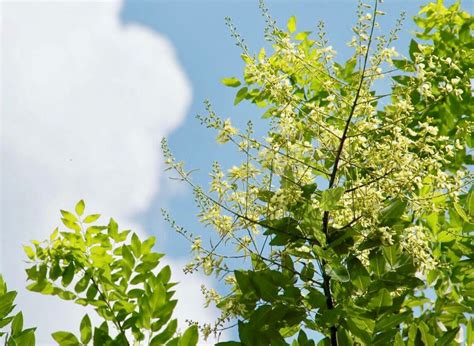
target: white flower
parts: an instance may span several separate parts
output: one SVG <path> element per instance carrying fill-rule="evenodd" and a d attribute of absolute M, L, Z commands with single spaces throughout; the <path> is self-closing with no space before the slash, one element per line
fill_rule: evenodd
<path fill-rule="evenodd" d="M 223 126 L 216 139 L 218 143 L 225 143 L 230 140 L 230 137 L 235 135 L 239 132 L 233 127 L 232 127 L 230 119 L 226 119 L 224 122 Z"/>

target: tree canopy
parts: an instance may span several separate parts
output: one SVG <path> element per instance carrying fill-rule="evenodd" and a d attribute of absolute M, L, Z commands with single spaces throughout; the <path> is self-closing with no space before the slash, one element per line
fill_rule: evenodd
<path fill-rule="evenodd" d="M 472 174 L 468 167 L 472 165 L 473 125 L 471 88 L 472 70 L 472 16 L 461 10 L 459 2 L 448 8 L 440 1 L 426 5 L 414 19 L 420 30 L 410 44 L 408 57 L 401 57 L 393 47 L 404 16 L 387 35 L 379 28 L 378 19 L 383 14 L 379 1 L 370 4 L 359 3 L 355 35 L 349 43 L 354 53 L 345 63 L 336 62 L 334 49 L 328 45 L 322 24 L 317 33 L 297 32 L 296 17 L 289 18 L 286 30 L 279 29 L 262 3 L 262 11 L 267 23 L 266 38 L 272 43 L 272 52 L 251 53 L 229 19 L 228 25 L 242 53 L 245 64 L 243 78 L 224 78 L 223 84 L 238 89 L 234 103 L 250 102 L 265 110 L 262 117 L 268 121 L 269 129 L 265 139 L 255 138 L 251 122 L 244 131 L 233 127 L 230 119 L 221 119 L 207 102 L 208 115 L 199 118 L 203 124 L 218 131 L 217 142 L 233 144 L 242 154 L 243 161 L 226 172 L 215 162 L 209 191 L 194 184 L 183 163 L 175 160 L 164 141 L 163 145 L 169 166 L 193 187 L 200 212 L 201 222 L 214 228 L 219 236 L 218 242 L 210 248 L 204 247 L 200 238 L 191 239 L 197 258 L 189 267 L 224 276 L 231 289 L 222 295 L 212 291 L 209 296 L 223 312 L 216 326 L 207 326 L 203 333 L 218 332 L 229 321 L 238 320 L 239 344 L 266 345 L 287 345 L 289 337 L 293 337 L 292 345 L 314 345 L 308 336 L 318 332 L 325 337 L 319 344 L 343 345 L 414 344 L 450 344 L 464 325 L 472 336 L 473 291 L 472 240 L 474 205 Z M 390 86 L 390 93 L 381 94 L 376 86 L 381 80 Z M 243 267 L 234 257 L 251 259 L 251 267 Z M 236 246 L 230 257 L 225 247 L 228 243 Z"/>

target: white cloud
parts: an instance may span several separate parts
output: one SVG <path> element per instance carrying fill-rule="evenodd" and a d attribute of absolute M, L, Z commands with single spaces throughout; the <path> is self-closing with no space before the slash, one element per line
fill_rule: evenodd
<path fill-rule="evenodd" d="M 2 123 L 2 165 L 0 269 L 12 288 L 20 291 L 18 303 L 24 311 L 27 324 L 37 325 L 39 342 L 48 342 L 50 333 L 56 330 L 77 330 L 82 309 L 69 302 L 58 302 L 57 298 L 45 297 L 24 291 L 25 276 L 23 270 L 21 245 L 32 239 L 45 239 L 57 223 L 59 208 L 71 208 L 78 199 L 84 198 L 91 210 L 113 216 L 126 226 L 133 226 L 132 215 L 147 208 L 156 190 L 162 168 L 160 163 L 159 139 L 168 134 L 182 122 L 191 99 L 190 85 L 176 59 L 173 48 L 166 39 L 138 26 L 123 27 L 119 22 L 120 3 L 116 2 L 89 2 L 3 2 L 1 101 Z M 212 319 L 212 311 L 204 311 L 189 299 L 189 312 L 195 315 L 199 312 L 206 321 Z M 196 279 L 187 280 L 186 289 L 191 292 L 200 289 Z"/>

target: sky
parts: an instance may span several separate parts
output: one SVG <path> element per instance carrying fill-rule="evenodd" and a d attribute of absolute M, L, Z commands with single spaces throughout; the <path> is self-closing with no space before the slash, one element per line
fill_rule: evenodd
<path fill-rule="evenodd" d="M 188 168 L 199 169 L 194 175 L 198 183 L 207 186 L 209 168 L 215 159 L 227 167 L 242 160 L 231 148 L 215 145 L 215 134 L 199 125 L 195 115 L 204 113 L 203 100 L 209 99 L 218 113 L 240 126 L 252 118 L 258 128 L 264 128 L 256 110 L 245 104 L 233 107 L 234 90 L 221 85 L 219 81 L 222 77 L 240 76 L 243 65 L 239 51 L 224 24 L 224 16 L 230 16 L 253 51 L 267 44 L 263 40 L 263 22 L 256 1 L 202 1 L 123 0 L 102 2 L 82 1 L 3 1 L 1 5 L 1 149 L 2 153 L 1 186 L 0 271 L 12 288 L 19 291 L 18 305 L 24 310 L 26 325 L 37 325 L 40 344 L 51 344 L 50 332 L 62 329 L 76 331 L 84 310 L 70 303 L 26 292 L 22 246 L 32 239 L 45 239 L 58 223 L 60 209 L 71 209 L 80 198 L 85 199 L 88 211 L 102 213 L 105 218 L 113 216 L 121 225 L 135 229 L 141 236 L 154 235 L 158 238 L 157 250 L 165 252 L 167 260 L 174 268 L 173 279 L 183 283 L 177 287 L 179 302 L 177 313 L 183 327 L 185 318 L 211 321 L 218 315 L 215 309 L 202 309 L 201 285 L 220 287 L 219 283 L 200 274 L 183 276 L 181 269 L 191 258 L 188 244 L 162 221 L 160 209 L 166 208 L 181 226 L 205 237 L 208 231 L 199 225 L 190 190 L 164 173 L 159 144 L 162 137 L 167 137 L 175 156 L 187 163 Z M 351 39 L 351 27 L 355 20 L 355 0 L 267 1 L 271 14 L 283 26 L 291 15 L 298 17 L 298 30 L 313 30 L 319 20 L 324 20 L 330 43 L 338 52 L 338 59 L 345 60 L 350 53 L 345 43 Z M 411 0 L 386 0 L 382 8 L 388 14 L 381 23 L 383 30 L 389 31 L 402 9 L 409 14 L 397 45 L 402 53 L 406 51 L 413 26 L 409 18 L 415 14 L 423 2 Z"/>

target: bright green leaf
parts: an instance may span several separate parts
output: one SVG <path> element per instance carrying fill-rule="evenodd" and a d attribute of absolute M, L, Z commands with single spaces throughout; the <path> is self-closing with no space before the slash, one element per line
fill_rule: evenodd
<path fill-rule="evenodd" d="M 237 93 L 234 101 L 234 105 L 236 105 L 240 103 L 247 95 L 248 91 L 247 87 L 242 87 Z"/>
<path fill-rule="evenodd" d="M 80 325 L 81 342 L 84 344 L 88 344 L 92 337 L 92 330 L 91 321 L 88 315 L 86 314 L 82 319 Z"/>
<path fill-rule="evenodd" d="M 75 335 L 69 332 L 61 331 L 59 331 L 52 334 L 53 339 L 58 342 L 59 346 L 79 346 L 81 345 Z"/>
<path fill-rule="evenodd" d="M 161 345 L 168 341 L 172 338 L 175 333 L 177 329 L 177 320 L 175 319 L 171 321 L 170 321 L 164 331 L 157 335 L 153 337 L 150 343 L 150 346 Z"/>
<path fill-rule="evenodd" d="M 193 346 L 197 345 L 198 339 L 198 330 L 197 325 L 193 325 L 189 327 L 188 327 L 181 337 L 178 344 L 180 346 Z"/>
<path fill-rule="evenodd" d="M 12 322 L 11 327 L 11 335 L 15 335 L 20 333 L 22 331 L 23 327 L 23 317 L 22 312 L 18 312 L 20 313 L 16 314 Z"/>
<path fill-rule="evenodd" d="M 76 204 L 75 208 L 75 212 L 76 210 L 77 215 L 82 216 L 83 213 L 85 208 L 85 204 L 83 200 L 81 200 Z"/>
<path fill-rule="evenodd" d="M 92 223 L 96 221 L 100 218 L 101 215 L 99 214 L 90 214 L 92 215 L 88 215 L 83 221 L 85 223 Z"/>
<path fill-rule="evenodd" d="M 225 78 L 221 79 L 221 83 L 227 86 L 232 87 L 237 87 L 241 85 L 241 83 L 237 78 L 233 77 L 229 78 Z"/>
<path fill-rule="evenodd" d="M 291 16 L 288 21 L 287 24 L 287 28 L 290 33 L 294 33 L 296 30 L 296 18 L 295 16 Z"/>
<path fill-rule="evenodd" d="M 27 245 L 23 246 L 24 251 L 29 259 L 34 260 L 35 258 L 35 253 L 33 249 L 29 246 L 25 246 Z"/>

